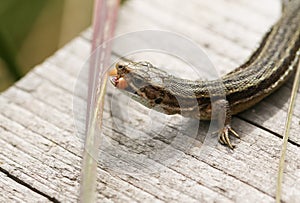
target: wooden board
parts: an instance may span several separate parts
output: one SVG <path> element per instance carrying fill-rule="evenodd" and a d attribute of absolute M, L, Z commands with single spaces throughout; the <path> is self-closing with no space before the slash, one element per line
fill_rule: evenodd
<path fill-rule="evenodd" d="M 281 146 L 281 135 L 283 131 L 291 85 L 291 81 L 278 91 L 251 109 L 233 118 L 233 126 L 241 135 L 241 140 L 233 140 L 238 146 L 232 151 L 220 145 L 203 145 L 202 140 L 207 137 L 208 123 L 200 122 L 199 132 L 193 134 L 196 128 L 192 122 L 187 130 L 180 125 L 183 121 L 180 116 L 165 117 L 154 113 L 132 101 L 123 109 L 122 102 L 129 101 L 109 84 L 106 96 L 102 140 L 109 145 L 101 147 L 97 179 L 97 202 L 239 202 L 247 200 L 251 202 L 274 202 L 277 171 Z M 90 54 L 91 29 L 89 29 L 33 70 L 20 81 L 0 95 L 0 187 L 2 191 L 0 201 L 25 201 L 74 202 L 78 200 L 83 143 L 77 132 L 79 126 L 74 124 L 73 111 L 77 104 L 84 101 L 84 92 L 85 84 L 78 77 Z M 240 0 L 236 1 L 218 0 L 211 2 L 203 0 L 192 0 L 187 3 L 178 0 L 150 1 L 128 0 L 121 8 L 117 27 L 116 36 L 133 31 L 155 29 L 172 31 L 194 40 L 207 54 L 221 75 L 241 64 L 253 50 L 262 36 L 280 15 L 280 2 L 270 0 L 252 1 Z M 283 201 L 288 202 L 295 202 L 300 196 L 300 147 L 299 132 L 300 107 L 297 101 L 288 149 L 283 188 Z M 179 67 L 178 63 L 167 60 L 159 60 L 152 56 L 144 60 L 154 59 L 159 66 Z M 117 59 L 119 50 L 113 50 L 113 60 Z M 139 161 L 145 161 L 143 167 Z M 161 124 L 167 121 L 166 126 Z"/>

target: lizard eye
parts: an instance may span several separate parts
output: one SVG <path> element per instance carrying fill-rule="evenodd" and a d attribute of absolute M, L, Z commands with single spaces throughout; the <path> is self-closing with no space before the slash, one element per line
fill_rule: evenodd
<path fill-rule="evenodd" d="M 122 70 L 126 67 L 122 64 L 117 64 L 117 69 Z"/>
<path fill-rule="evenodd" d="M 116 64 L 116 68 L 119 70 L 124 70 L 126 67 L 127 63 L 125 62 L 119 62 Z"/>

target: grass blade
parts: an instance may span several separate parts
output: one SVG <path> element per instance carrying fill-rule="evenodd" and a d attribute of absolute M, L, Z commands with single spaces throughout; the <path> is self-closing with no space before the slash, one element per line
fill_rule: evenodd
<path fill-rule="evenodd" d="M 299 62 L 293 85 L 291 96 L 291 98 L 288 109 L 288 113 L 285 126 L 285 130 L 283 138 L 283 142 L 281 151 L 281 155 L 279 163 L 277 180 L 276 195 L 276 202 L 279 203 L 280 203 L 281 200 L 282 186 L 283 177 L 284 165 L 286 154 L 288 140 L 293 112 L 295 104 L 297 93 L 298 88 L 299 90 L 300 74 L 300 64 Z"/>
<path fill-rule="evenodd" d="M 87 108 L 86 123 L 86 135 L 81 176 L 80 195 L 80 202 L 96 202 L 97 165 L 99 145 L 99 135 L 101 131 L 103 110 L 104 108 L 104 100 L 107 78 L 107 76 L 103 69 L 108 66 L 111 50 L 111 46 L 99 46 L 108 40 L 113 37 L 114 30 L 116 22 L 117 11 L 119 3 L 119 0 L 96 0 L 95 2 L 92 47 L 92 55 L 90 63 Z M 102 75 L 106 75 L 100 79 Z"/>

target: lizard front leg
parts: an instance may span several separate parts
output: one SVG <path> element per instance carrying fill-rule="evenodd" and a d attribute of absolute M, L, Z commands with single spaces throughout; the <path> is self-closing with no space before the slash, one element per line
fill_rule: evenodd
<path fill-rule="evenodd" d="M 234 147 L 234 145 L 232 145 L 229 137 L 229 133 L 232 133 L 235 137 L 240 138 L 240 136 L 232 129 L 231 124 L 231 113 L 228 101 L 225 99 L 221 99 L 213 102 L 217 113 L 218 129 L 219 129 L 218 132 L 219 142 L 224 145 L 226 145 L 230 148 L 233 149 Z"/>

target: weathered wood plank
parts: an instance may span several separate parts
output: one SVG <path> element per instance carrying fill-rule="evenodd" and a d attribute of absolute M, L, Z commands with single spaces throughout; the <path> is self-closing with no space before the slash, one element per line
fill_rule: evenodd
<path fill-rule="evenodd" d="M 58 88 L 56 85 L 54 86 L 47 85 L 48 88 L 50 92 L 57 92 L 54 90 L 50 90 L 53 88 L 57 89 L 62 88 L 63 88 L 64 84 L 63 83 L 59 83 L 61 84 L 58 84 Z M 261 139 L 258 135 L 258 138 L 252 137 L 252 139 L 256 139 L 256 140 L 252 140 L 252 142 L 256 142 L 260 140 Z M 257 149 L 253 149 L 250 151 L 260 151 Z M 47 69 L 48 68 L 44 68 L 45 72 L 48 72 Z M 40 90 L 36 89 L 39 90 L 37 91 L 42 93 L 43 91 L 44 90 Z M 43 86 L 36 87 L 39 88 L 43 89 Z M 266 137 L 266 141 L 268 144 L 268 137 Z M 69 94 L 71 93 L 67 93 L 63 92 L 65 93 L 59 93 L 62 94 Z M 58 101 L 57 105 L 61 105 L 60 101 L 59 103 Z M 38 98 L 40 98 L 40 96 L 38 95 L 35 96 Z M 111 133 L 109 132 L 105 133 L 109 135 Z M 272 154 L 275 154 L 279 152 L 277 151 L 275 151 L 276 152 Z M 53 97 L 54 97 L 58 96 L 54 94 Z M 44 102 L 47 102 L 47 100 L 46 98 Z M 257 161 L 259 162 L 262 160 L 260 159 Z M 254 173 L 256 173 L 258 172 L 254 170 Z M 250 133 L 244 133 L 247 134 L 252 134 Z M 7 94 L 8 93 L 4 94 L 6 96 Z M 108 126 L 109 129 L 109 124 L 107 124 Z M 50 78 L 51 80 L 54 78 Z M 243 128 L 246 126 L 242 126 Z M 275 170 L 276 172 L 276 169 L 274 166 Z M 261 182 L 265 182 L 267 181 L 263 181 Z M 239 188 L 243 188 L 245 187 L 241 187 Z M 247 151 L 250 150 L 249 148 Z M 271 177 L 266 178 L 268 179 Z M 54 113 L 56 112 L 54 111 L 53 111 Z M 251 145 L 250 142 L 249 145 Z M 272 157 L 274 155 L 270 156 Z M 275 165 L 277 164 L 275 163 L 274 163 Z M 189 171 L 188 175 L 190 173 Z M 220 182 L 222 182 L 221 179 Z M 19 102 L 22 103 L 24 102 Z M 25 107 L 28 108 L 30 107 Z M 107 114 L 109 113 L 108 111 Z M 143 115 L 138 115 L 141 116 Z M 46 77 L 45 79 L 47 79 Z M 270 136 L 269 134 L 268 136 Z M 238 167 L 240 167 L 239 165 Z M 224 172 L 226 172 L 225 170 Z M 186 173 L 185 175 L 187 175 Z M 258 182 L 260 182 L 259 180 Z M 241 146 L 241 143 L 240 144 Z M 277 146 L 278 148 L 278 145 Z"/>
<path fill-rule="evenodd" d="M 149 128 L 149 110 L 135 103 L 128 104 L 125 110 L 121 104 L 127 102 L 126 98 L 108 84 L 104 116 L 103 133 L 103 142 L 111 145 L 101 148 L 97 178 L 98 201 L 105 202 L 236 202 L 245 200 L 263 202 L 274 202 L 275 185 L 281 141 L 277 134 L 282 133 L 289 89 L 290 83 L 255 107 L 233 119 L 233 125 L 240 134 L 242 138 L 233 152 L 220 145 L 214 146 L 208 151 L 204 151 L 201 141 L 205 138 L 209 123 L 200 122 L 200 129 L 196 136 L 191 135 L 193 128 L 177 135 L 181 130 L 179 116 L 170 117 L 162 132 Z M 15 182 L 0 172 L 0 189 L 4 188 L 5 194 L 3 200 L 15 199 L 38 200 L 45 197 L 32 190 L 33 188 L 48 196 L 44 201 L 53 201 L 53 197 L 59 201 L 76 201 L 78 197 L 81 158 L 83 143 L 74 125 L 73 114 L 73 100 L 84 102 L 85 93 L 74 94 L 75 83 L 81 91 L 87 86 L 77 78 L 90 53 L 91 30 L 87 30 L 82 36 L 75 39 L 31 72 L 14 86 L 0 96 L 0 141 L 2 148 L 0 152 L 0 168 L 33 187 L 28 188 Z M 148 1 L 129 0 L 121 10 L 117 30 L 117 34 L 143 29 L 164 29 L 182 34 L 192 39 L 205 49 L 220 73 L 228 72 L 247 58 L 263 34 L 279 15 L 279 3 L 268 0 L 256 2 L 242 0 L 238 1 L 217 0 L 212 2 L 194 0 L 188 3 L 181 1 Z M 295 143 L 289 143 L 284 178 L 283 199 L 287 202 L 295 201 L 299 196 L 299 170 L 300 166 L 298 125 L 300 114 L 299 103 L 296 108 L 291 140 Z M 152 126 L 159 126 L 166 121 L 163 116 L 152 117 Z M 170 65 L 175 68 L 179 66 L 174 62 L 157 60 L 160 66 Z M 151 164 L 144 168 L 137 164 L 140 159 Z M 160 153 L 170 159 L 154 157 Z M 125 118 L 127 109 L 131 113 L 129 118 Z M 146 170 L 137 175 L 139 168 Z M 132 129 L 124 131 L 124 126 Z M 118 50 L 113 51 L 118 55 Z"/>
<path fill-rule="evenodd" d="M 32 191 L 26 187 L 7 176 L 3 173 L 1 171 L 0 176 L 0 188 L 1 192 L 0 201 L 3 202 L 37 202 L 37 200 L 40 202 L 50 202 L 48 199 L 43 196 L 38 194 L 38 193 Z"/>

